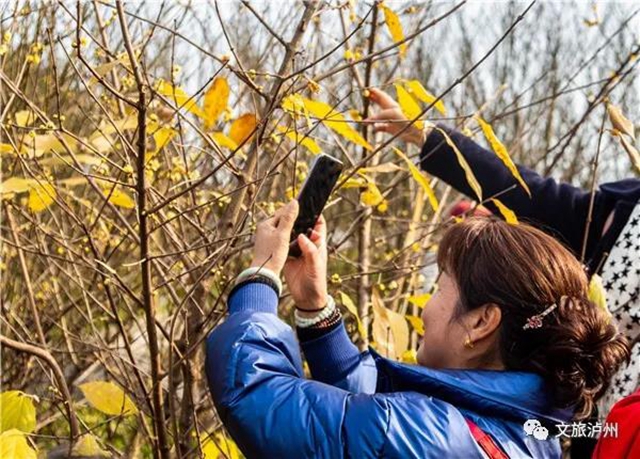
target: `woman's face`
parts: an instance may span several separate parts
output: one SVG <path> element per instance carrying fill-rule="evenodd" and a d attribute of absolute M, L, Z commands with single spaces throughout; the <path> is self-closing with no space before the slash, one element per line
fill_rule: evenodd
<path fill-rule="evenodd" d="M 417 352 L 417 361 L 420 365 L 433 368 L 461 368 L 465 361 L 462 357 L 464 350 L 464 341 L 467 336 L 461 320 L 451 320 L 459 299 L 459 294 L 454 279 L 442 271 L 439 278 L 437 290 L 423 309 L 422 316 L 425 332 Z"/>

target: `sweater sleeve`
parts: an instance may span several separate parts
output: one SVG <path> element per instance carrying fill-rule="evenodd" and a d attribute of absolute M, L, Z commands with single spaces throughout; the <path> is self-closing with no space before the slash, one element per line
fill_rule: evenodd
<path fill-rule="evenodd" d="M 438 126 L 446 132 L 458 148 L 470 166 L 482 188 L 485 201 L 501 192 L 499 199 L 520 218 L 555 234 L 578 255 L 581 251 L 590 202 L 590 193 L 574 186 L 558 182 L 551 178 L 546 178 L 523 166 L 516 166 L 531 192 L 531 198 L 498 157 L 492 152 L 482 147 L 461 133 L 443 126 Z M 474 197 L 474 193 L 466 180 L 464 172 L 458 163 L 455 153 L 445 141 L 441 133 L 435 129 L 428 137 L 422 149 L 420 157 L 421 168 L 427 172 L 438 177 L 467 196 Z M 589 256 L 600 236 L 605 219 L 600 191 L 596 191 L 587 251 Z M 493 212 L 498 214 L 497 208 L 489 201 L 484 204 Z"/>

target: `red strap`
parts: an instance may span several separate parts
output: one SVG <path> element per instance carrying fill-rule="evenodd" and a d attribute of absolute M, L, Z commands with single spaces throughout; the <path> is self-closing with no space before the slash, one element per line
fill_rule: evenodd
<path fill-rule="evenodd" d="M 474 423 L 471 420 L 467 419 L 466 420 L 473 437 L 482 449 L 488 456 L 491 459 L 510 459 L 507 455 L 500 450 L 491 437 L 483 431 Z"/>

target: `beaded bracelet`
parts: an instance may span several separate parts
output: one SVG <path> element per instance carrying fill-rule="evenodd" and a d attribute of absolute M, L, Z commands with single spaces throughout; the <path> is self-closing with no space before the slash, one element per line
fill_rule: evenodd
<path fill-rule="evenodd" d="M 305 328 L 310 327 L 330 317 L 336 309 L 335 301 L 331 295 L 327 295 L 327 304 L 318 314 L 313 317 L 301 317 L 299 314 L 299 310 L 296 310 L 294 314 L 296 325 L 301 328 Z"/>

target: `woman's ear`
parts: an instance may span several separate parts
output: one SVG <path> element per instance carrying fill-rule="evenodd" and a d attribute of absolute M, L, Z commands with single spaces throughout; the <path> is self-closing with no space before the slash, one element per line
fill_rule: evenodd
<path fill-rule="evenodd" d="M 498 330 L 502 319 L 502 315 L 500 307 L 493 303 L 488 303 L 473 310 L 468 313 L 468 317 L 467 324 L 471 340 L 477 342 L 482 340 L 491 335 Z"/>

